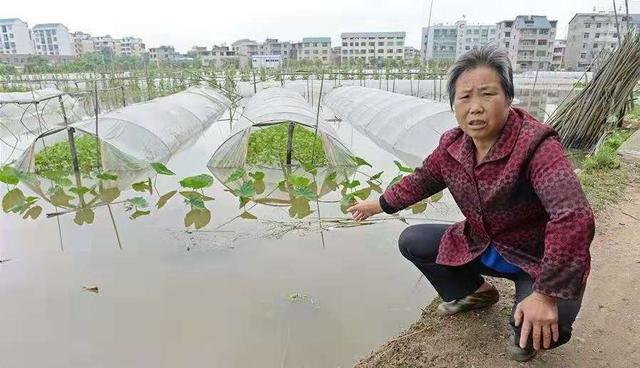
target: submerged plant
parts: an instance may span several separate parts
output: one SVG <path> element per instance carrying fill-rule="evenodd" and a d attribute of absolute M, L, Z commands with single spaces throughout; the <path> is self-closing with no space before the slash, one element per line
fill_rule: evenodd
<path fill-rule="evenodd" d="M 72 158 L 69 141 L 62 141 L 47 147 L 35 155 L 35 161 L 36 173 L 44 175 L 48 173 L 57 172 L 69 173 L 73 172 Z M 83 135 L 75 138 L 75 143 L 79 167 L 80 171 L 83 175 L 87 175 L 98 168 L 98 145 L 94 136 L 87 135 Z"/>

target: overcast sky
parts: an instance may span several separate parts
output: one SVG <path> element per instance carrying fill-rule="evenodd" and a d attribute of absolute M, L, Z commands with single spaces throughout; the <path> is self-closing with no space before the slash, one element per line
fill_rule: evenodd
<path fill-rule="evenodd" d="M 114 0 L 103 1 L 33 0 L 13 1 L 5 0 L 0 8 L 0 18 L 20 18 L 31 25 L 56 22 L 65 24 L 71 31 L 85 31 L 95 36 L 107 34 L 117 37 L 128 35 L 142 37 L 148 48 L 166 44 L 175 46 L 177 51 L 183 52 L 195 45 L 208 46 L 223 43 L 230 44 L 239 38 L 250 38 L 260 41 L 268 37 L 284 40 L 299 40 L 303 37 L 324 36 L 332 37 L 334 46 L 339 43 L 340 32 L 377 31 L 405 31 L 407 35 L 406 44 L 419 48 L 421 27 L 427 24 L 430 0 L 319 0 L 313 1 L 271 0 L 217 0 L 204 1 L 182 0 L 166 5 L 158 1 Z M 558 21 L 558 38 L 565 38 L 569 21 L 576 12 L 591 12 L 595 6 L 599 10 L 612 10 L 612 0 L 512 0 L 504 1 L 484 0 L 434 0 L 431 23 L 452 23 L 466 15 L 467 22 L 489 24 L 527 14 L 545 15 Z M 640 0 L 629 0 L 630 12 L 640 13 Z M 616 5 L 624 7 L 624 0 L 617 0 Z"/>

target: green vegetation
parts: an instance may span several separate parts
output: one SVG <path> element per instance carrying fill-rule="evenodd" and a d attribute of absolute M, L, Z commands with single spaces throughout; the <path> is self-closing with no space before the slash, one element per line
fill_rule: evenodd
<path fill-rule="evenodd" d="M 625 187 L 628 180 L 628 173 L 622 166 L 616 151 L 620 146 L 633 132 L 628 129 L 622 129 L 612 133 L 608 136 L 595 154 L 588 156 L 582 161 L 581 170 L 578 176 L 581 182 L 586 195 L 595 211 L 602 209 L 607 203 L 614 203 L 618 201 Z"/>
<path fill-rule="evenodd" d="M 282 123 L 265 128 L 262 128 L 252 133 L 249 139 L 246 162 L 251 165 L 276 165 L 286 163 L 288 135 L 288 130 L 289 124 Z M 315 136 L 314 132 L 295 124 L 293 132 L 292 153 L 292 160 L 306 164 L 311 163 L 317 166 L 327 165 L 328 162 L 326 157 L 323 143 L 321 138 Z"/>
<path fill-rule="evenodd" d="M 36 168 L 36 173 L 44 175 L 48 173 L 54 173 L 58 172 L 70 173 L 73 171 L 73 167 L 69 143 L 68 141 L 62 141 L 49 146 L 43 150 L 36 154 L 35 162 Z M 76 138 L 75 141 L 80 171 L 83 175 L 87 175 L 99 167 L 97 158 L 98 152 L 96 139 L 92 136 L 86 134 Z"/>

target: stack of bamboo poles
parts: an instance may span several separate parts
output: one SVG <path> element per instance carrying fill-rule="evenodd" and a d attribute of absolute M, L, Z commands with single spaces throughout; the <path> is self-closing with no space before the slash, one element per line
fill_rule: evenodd
<path fill-rule="evenodd" d="M 568 148 L 591 150 L 616 126 L 620 115 L 629 101 L 629 97 L 640 78 L 640 35 L 629 32 L 626 36 L 622 44 L 614 51 L 604 57 L 601 67 L 596 70 L 593 78 L 582 91 L 561 106 L 553 113 L 548 122 L 561 136 L 563 144 Z"/>

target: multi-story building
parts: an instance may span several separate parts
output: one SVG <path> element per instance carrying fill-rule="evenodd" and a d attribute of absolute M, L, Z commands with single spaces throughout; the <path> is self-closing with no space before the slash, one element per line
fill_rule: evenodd
<path fill-rule="evenodd" d="M 464 20 L 456 22 L 457 33 L 456 56 L 458 57 L 470 50 L 489 44 L 492 44 L 496 42 L 497 27 L 495 24 L 489 25 L 479 25 L 469 24 Z"/>
<path fill-rule="evenodd" d="M 259 54 L 259 47 L 258 43 L 254 40 L 246 39 L 242 39 L 236 41 L 232 43 L 232 49 L 237 55 L 246 56 L 251 56 Z"/>
<path fill-rule="evenodd" d="M 404 55 L 405 53 L 404 59 L 405 63 L 413 63 L 416 59 L 420 60 L 421 58 L 421 51 L 411 46 L 405 46 Z"/>
<path fill-rule="evenodd" d="M 213 45 L 211 50 L 207 50 L 206 47 L 200 47 L 194 46 L 188 54 L 190 56 L 199 58 L 204 66 L 214 66 L 219 67 L 230 64 L 237 66 L 239 63 L 239 58 L 233 50 L 231 50 L 229 46 L 221 45 Z"/>
<path fill-rule="evenodd" d="M 375 63 L 381 64 L 386 60 L 393 59 L 399 61 L 404 59 L 404 51 L 406 32 L 358 32 L 356 33 L 341 33 L 342 46 L 340 51 L 342 51 L 341 62 L 344 63 L 361 62 L 367 64 Z"/>
<path fill-rule="evenodd" d="M 32 38 L 32 34 L 27 23 L 17 18 L 13 18 L 9 19 L 0 19 L 0 54 L 29 55 L 34 53 L 34 46 Z"/>
<path fill-rule="evenodd" d="M 75 55 L 74 42 L 66 26 L 59 23 L 49 23 L 47 24 L 38 24 L 32 28 L 33 38 L 35 49 L 35 54 L 39 55 L 60 56 L 71 56 Z"/>
<path fill-rule="evenodd" d="M 302 41 L 302 50 L 301 54 L 297 55 L 299 60 L 304 61 L 319 61 L 325 64 L 330 63 L 331 53 L 331 37 L 305 37 Z"/>
<path fill-rule="evenodd" d="M 77 55 L 81 55 L 86 53 L 90 53 L 95 51 L 94 42 L 93 37 L 89 34 L 80 31 L 72 33 L 72 35 L 74 46 L 74 53 Z"/>
<path fill-rule="evenodd" d="M 160 46 L 155 48 L 149 48 L 149 60 L 157 64 L 166 63 L 171 63 L 175 62 L 176 58 L 176 54 L 174 46 Z"/>
<path fill-rule="evenodd" d="M 425 60 L 440 59 L 440 60 L 447 59 L 452 60 L 456 58 L 457 46 L 458 39 L 457 28 L 455 25 L 445 25 L 439 24 L 434 26 L 422 28 L 422 33 L 421 52 Z"/>
<path fill-rule="evenodd" d="M 618 13 L 617 22 L 616 21 L 616 16 L 614 12 L 601 12 L 597 13 L 576 13 L 569 23 L 565 56 L 566 70 L 575 71 L 585 70 L 589 67 L 600 52 L 615 49 L 621 40 L 620 36 L 624 37 L 627 31 L 627 21 L 630 28 L 640 29 L 640 14 L 630 14 L 628 20 L 625 14 Z M 618 34 L 618 27 L 621 29 Z"/>
<path fill-rule="evenodd" d="M 422 28 L 422 34 L 421 51 L 423 58 L 428 59 L 453 60 L 470 50 L 488 44 L 496 42 L 496 37 L 497 29 L 496 25 L 482 25 L 468 24 L 466 20 L 461 20 L 452 25 L 438 25 Z"/>
<path fill-rule="evenodd" d="M 550 69 L 556 71 L 565 69 L 565 54 L 566 50 L 567 42 L 566 40 L 555 40 L 553 46 L 552 58 L 551 65 Z"/>
<path fill-rule="evenodd" d="M 116 55 L 141 56 L 146 52 L 146 48 L 144 43 L 141 38 L 133 37 L 123 37 L 123 38 L 115 40 L 115 51 Z"/>
<path fill-rule="evenodd" d="M 337 47 L 332 47 L 330 61 L 331 64 L 340 64 L 341 60 L 341 46 L 335 46 Z"/>
<path fill-rule="evenodd" d="M 511 20 L 503 21 L 497 24 L 498 44 L 508 50 L 509 56 L 515 72 L 534 70 L 550 70 L 556 31 L 557 21 L 553 20 L 548 20 L 546 16 L 526 15 L 528 16 L 517 16 L 515 20 Z"/>
<path fill-rule="evenodd" d="M 115 54 L 116 50 L 116 41 L 109 35 L 93 37 L 94 46 L 94 50 L 100 52 L 109 52 Z"/>

